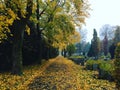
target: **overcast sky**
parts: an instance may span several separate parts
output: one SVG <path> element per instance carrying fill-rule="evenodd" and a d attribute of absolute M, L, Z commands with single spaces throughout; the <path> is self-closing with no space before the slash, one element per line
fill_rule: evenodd
<path fill-rule="evenodd" d="M 83 26 L 84 29 L 85 27 L 88 31 L 88 39 L 86 40 L 90 41 L 92 37 L 93 29 L 96 28 L 99 34 L 99 30 L 103 25 L 108 24 L 113 25 L 111 26 L 120 25 L 120 0 L 88 0 L 91 5 L 92 12 L 91 10 L 90 12 L 90 16 L 87 20 L 86 18 L 86 26 Z"/>

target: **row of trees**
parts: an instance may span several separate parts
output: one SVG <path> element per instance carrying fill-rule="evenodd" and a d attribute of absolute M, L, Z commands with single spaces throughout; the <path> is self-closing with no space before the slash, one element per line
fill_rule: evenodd
<path fill-rule="evenodd" d="M 120 26 L 113 27 L 109 25 L 104 25 L 101 29 L 100 33 L 101 39 L 97 36 L 97 33 L 95 29 L 94 28 L 93 39 L 91 41 L 91 45 L 90 49 L 88 53 L 88 56 L 98 58 L 98 56 L 102 56 L 102 55 L 106 56 L 110 53 L 111 58 L 113 59 L 114 57 L 115 52 L 115 48 L 116 48 L 118 42 L 119 44 L 120 40 Z"/>
<path fill-rule="evenodd" d="M 79 35 L 75 30 L 75 26 L 81 26 L 84 22 L 85 24 L 85 18 L 89 16 L 88 9 L 89 11 L 89 6 L 86 0 L 85 1 L 81 0 L 55 0 L 7 0 L 0 0 L 0 42 L 4 44 L 4 40 L 9 42 L 11 46 L 10 47 L 12 48 L 10 52 L 12 54 L 10 55 L 11 59 L 10 62 L 12 62 L 12 73 L 21 75 L 22 73 L 22 63 L 25 50 L 23 49 L 27 48 L 26 49 L 37 50 L 38 57 L 38 61 L 41 62 L 43 50 L 42 49 L 46 47 L 48 48 L 52 46 L 53 47 L 59 49 L 59 51 L 64 50 L 67 46 L 76 42 L 80 40 L 77 40 L 81 37 Z M 31 48 L 26 45 L 31 44 Z M 38 48 L 34 49 L 35 47 L 34 46 Z M 27 32 L 27 36 L 25 32 Z"/>

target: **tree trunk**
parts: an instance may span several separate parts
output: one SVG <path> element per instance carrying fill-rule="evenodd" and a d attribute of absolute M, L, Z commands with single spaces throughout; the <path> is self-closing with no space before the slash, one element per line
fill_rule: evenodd
<path fill-rule="evenodd" d="M 41 32 L 38 28 L 38 34 L 37 38 L 38 42 L 37 40 L 38 46 L 38 63 L 41 63 L 42 55 L 42 41 Z"/>
<path fill-rule="evenodd" d="M 12 58 L 13 62 L 12 73 L 15 74 L 22 75 L 22 48 L 24 36 L 24 34 L 26 23 L 24 21 L 20 20 L 16 20 L 13 24 L 13 28 L 12 28 L 14 32 L 13 33 L 13 43 Z"/>
<path fill-rule="evenodd" d="M 39 0 L 36 1 L 37 5 L 37 11 L 36 9 L 38 23 L 37 24 L 37 36 L 38 50 L 38 63 L 41 63 L 42 55 L 42 31 L 40 29 L 40 22 L 39 24 L 40 17 L 42 13 L 42 11 L 40 14 L 40 11 Z M 43 12 L 44 12 L 44 11 L 43 10 Z"/>

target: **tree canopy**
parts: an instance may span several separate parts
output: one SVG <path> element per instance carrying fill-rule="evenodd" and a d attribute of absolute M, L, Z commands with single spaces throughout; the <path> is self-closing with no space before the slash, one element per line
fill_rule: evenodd
<path fill-rule="evenodd" d="M 50 45 L 56 47 L 54 48 L 64 49 L 68 44 L 77 42 L 78 40 L 79 42 L 80 35 L 75 31 L 75 27 L 78 26 L 80 26 L 85 23 L 85 18 L 89 16 L 89 12 L 88 14 L 89 8 L 88 2 L 87 0 L 81 1 L 83 0 L 0 0 L 0 41 L 4 40 L 2 39 L 7 39 L 7 35 L 9 34 L 11 35 L 13 39 L 12 40 L 13 47 L 12 52 L 13 68 L 13 72 L 19 74 L 22 72 L 22 51 L 24 35 L 26 28 L 29 35 L 31 31 L 32 30 L 30 25 L 28 25 L 32 22 L 33 23 L 35 27 L 35 31 L 37 35 L 39 50 L 41 50 L 41 38 L 46 40 L 49 46 Z M 38 54 L 41 54 L 41 51 L 39 51 L 40 53 Z"/>

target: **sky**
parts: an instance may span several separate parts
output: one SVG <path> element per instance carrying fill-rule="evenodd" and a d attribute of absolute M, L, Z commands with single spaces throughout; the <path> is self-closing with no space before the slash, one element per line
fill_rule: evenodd
<path fill-rule="evenodd" d="M 98 35 L 99 35 L 99 31 L 102 26 L 106 24 L 109 24 L 113 26 L 120 25 L 120 0 L 88 0 L 91 5 L 90 8 L 93 10 L 89 11 L 90 13 L 90 17 L 86 19 L 86 26 L 83 26 L 83 29 L 87 29 L 87 41 L 91 41 L 93 35 L 91 34 L 93 34 L 93 30 L 94 28 L 98 31 Z"/>

